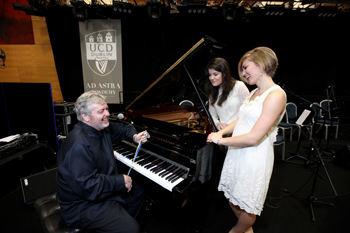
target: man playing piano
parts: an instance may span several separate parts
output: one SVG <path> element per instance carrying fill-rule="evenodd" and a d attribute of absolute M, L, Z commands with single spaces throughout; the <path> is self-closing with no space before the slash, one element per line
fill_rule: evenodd
<path fill-rule="evenodd" d="M 62 215 L 67 225 L 80 229 L 87 229 L 96 232 L 123 232 L 128 233 L 141 231 L 139 226 L 142 222 L 145 197 L 143 188 L 133 182 L 130 176 L 118 173 L 113 150 L 113 144 L 125 140 L 132 140 L 137 143 L 147 141 L 147 136 L 146 132 L 138 133 L 132 124 L 126 125 L 122 123 L 115 123 L 109 122 L 109 118 L 110 114 L 106 102 L 105 97 L 93 91 L 82 94 L 77 100 L 75 104 L 75 111 L 79 122 L 69 134 L 65 140 L 58 154 L 57 160 L 58 164 L 57 181 L 57 199 L 60 205 Z"/>

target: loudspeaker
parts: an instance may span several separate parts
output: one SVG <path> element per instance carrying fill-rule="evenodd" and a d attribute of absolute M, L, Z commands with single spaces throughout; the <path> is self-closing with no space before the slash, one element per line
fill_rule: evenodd
<path fill-rule="evenodd" d="M 346 144 L 346 145 L 339 149 L 335 154 L 334 161 L 336 165 L 343 166 L 350 165 L 350 144 Z"/>
<path fill-rule="evenodd" d="M 20 179 L 23 197 L 24 198 L 24 202 L 28 204 L 32 202 L 38 198 L 54 192 L 56 191 L 56 179 L 57 168 L 52 169 L 29 176 Z"/>

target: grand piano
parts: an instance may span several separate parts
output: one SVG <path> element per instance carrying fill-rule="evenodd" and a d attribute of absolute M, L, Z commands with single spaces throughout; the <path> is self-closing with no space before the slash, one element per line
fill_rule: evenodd
<path fill-rule="evenodd" d="M 216 130 L 210 115 L 185 65 L 186 60 L 203 47 L 217 42 L 209 37 L 205 36 L 167 70 L 133 101 L 125 109 L 125 116 L 121 118 L 116 114 L 112 114 L 110 119 L 117 121 L 131 122 L 140 132 L 146 130 L 151 135 L 147 142 L 140 147 L 136 160 L 135 155 L 138 145 L 124 141 L 114 145 L 114 150 L 115 156 L 118 161 L 118 165 L 131 167 L 131 176 L 138 175 L 146 179 L 148 183 L 142 186 L 148 186 L 152 184 L 152 187 L 160 188 L 173 196 L 184 195 L 193 184 L 202 184 L 208 182 L 211 178 L 213 174 L 214 152 L 214 145 L 206 143 L 207 135 L 211 132 Z M 194 106 L 172 105 L 157 105 L 151 108 L 141 109 L 134 109 L 135 105 L 148 95 L 148 98 L 153 97 L 152 90 L 159 88 L 158 84 L 162 82 L 164 77 L 171 75 L 179 68 L 185 69 L 201 103 L 199 107 Z"/>

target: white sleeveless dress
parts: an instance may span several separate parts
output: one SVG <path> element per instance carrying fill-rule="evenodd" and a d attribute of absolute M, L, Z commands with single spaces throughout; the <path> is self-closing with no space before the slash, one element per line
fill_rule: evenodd
<path fill-rule="evenodd" d="M 284 111 L 257 146 L 247 147 L 243 148 L 239 147 L 229 147 L 223 167 L 218 188 L 219 191 L 223 191 L 225 196 L 232 203 L 249 213 L 256 215 L 260 215 L 265 201 L 273 168 L 274 158 L 274 148 L 273 144 L 276 139 L 278 127 L 277 126 L 282 119 Z M 275 90 L 283 90 L 280 86 L 276 85 L 268 89 L 260 96 L 249 102 L 250 98 L 257 89 L 254 90 L 240 108 L 239 113 L 239 119 L 236 125 L 232 136 L 241 135 L 250 132 L 260 116 L 262 112 L 264 100 L 269 93 Z"/>

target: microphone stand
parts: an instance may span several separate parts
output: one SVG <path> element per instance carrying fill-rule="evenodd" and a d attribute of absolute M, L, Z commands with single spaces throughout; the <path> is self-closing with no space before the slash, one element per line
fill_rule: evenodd
<path fill-rule="evenodd" d="M 332 113 L 333 110 L 330 102 L 331 98 L 330 99 L 329 89 L 331 89 L 331 92 L 333 95 L 332 103 L 334 103 L 336 109 L 337 109 L 337 105 L 333 88 L 333 84 L 326 89 L 328 103 L 327 104 L 327 109 L 324 109 L 326 113 L 325 114 L 321 114 L 324 116 L 323 119 L 323 125 L 319 128 L 317 132 L 322 128 L 322 126 L 326 125 L 326 118 L 325 116 L 328 115 L 328 118 L 330 121 L 329 131 L 327 133 L 326 147 L 325 148 L 321 148 L 321 152 L 322 151 L 333 159 L 335 154 L 335 152 L 331 149 L 329 147 L 330 136 L 332 131 L 334 119 L 334 112 Z M 320 146 L 321 144 L 321 138 L 320 136 L 319 145 Z"/>
<path fill-rule="evenodd" d="M 296 196 L 296 192 L 289 192 L 288 190 L 284 189 L 284 191 L 291 194 L 292 196 L 300 198 L 308 202 L 309 202 L 311 210 L 312 217 L 312 221 L 316 222 L 315 216 L 313 208 L 313 205 L 317 203 L 318 204 L 333 206 L 333 204 L 332 203 L 328 203 L 317 201 L 317 198 L 315 198 L 314 193 L 317 180 L 318 177 L 320 177 L 319 172 L 320 165 L 322 165 L 335 196 L 338 196 L 324 163 L 319 150 L 312 136 L 308 137 L 307 137 L 310 142 L 310 148 L 309 155 L 305 164 L 310 165 L 312 164 L 310 160 L 310 156 L 311 148 L 312 147 L 315 149 L 316 153 L 316 167 L 315 169 L 311 169 L 313 172 L 313 182 L 310 194 L 307 198 L 303 198 L 297 195 Z M 309 103 L 311 103 L 312 102 L 308 101 L 301 97 L 288 90 L 284 89 L 286 92 L 291 94 Z M 300 145 L 298 141 L 298 146 Z"/>
<path fill-rule="evenodd" d="M 328 180 L 335 195 L 335 196 L 339 196 L 338 195 L 334 187 L 330 177 L 326 168 L 323 160 L 320 154 L 320 152 L 315 142 L 311 136 L 310 140 L 314 147 L 317 155 L 316 168 L 313 175 L 313 180 L 312 187 L 310 191 L 310 195 L 308 197 L 304 198 L 296 194 L 296 192 L 289 192 L 288 190 L 284 189 L 284 191 L 291 194 L 292 196 L 297 197 L 306 201 L 310 204 L 310 206 L 312 217 L 312 221 L 316 223 L 316 220 L 313 207 L 314 204 L 319 204 L 333 206 L 335 205 L 333 203 L 329 203 L 317 201 L 317 199 L 314 195 L 315 188 L 319 171 L 320 165 L 322 165 L 327 176 Z"/>
<path fill-rule="evenodd" d="M 309 132 L 309 136 L 308 136 L 302 131 L 304 125 L 300 125 L 294 124 L 299 127 L 301 132 L 298 142 L 297 148 L 295 153 L 289 153 L 293 156 L 288 157 L 285 161 L 289 163 L 298 164 L 302 164 L 306 165 L 308 169 L 315 173 L 316 172 L 311 166 L 314 164 L 311 160 L 311 152 L 314 150 L 312 140 L 313 131 L 315 124 L 316 120 L 313 120 L 312 123 L 313 124 L 310 130 L 313 130 Z M 302 134 L 306 136 L 310 143 L 307 158 L 299 154 L 299 149 L 300 147 Z M 311 102 L 289 90 L 288 90 L 284 87 L 287 85 L 282 84 L 282 88 L 286 91 L 285 92 L 290 94 L 306 102 L 310 105 L 313 103 Z M 304 160 L 304 163 L 288 161 L 294 158 L 298 158 Z M 312 107 L 310 115 L 311 114 L 315 115 L 315 112 Z M 320 178 L 323 179 L 321 176 L 317 173 Z"/>

